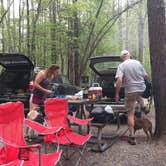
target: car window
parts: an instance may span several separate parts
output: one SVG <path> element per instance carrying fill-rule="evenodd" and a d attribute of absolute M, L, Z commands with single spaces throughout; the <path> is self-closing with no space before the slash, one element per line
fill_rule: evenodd
<path fill-rule="evenodd" d="M 96 68 L 97 71 L 109 70 L 112 69 L 117 69 L 118 65 L 122 62 L 112 61 L 111 62 L 107 62 L 97 63 L 93 66 Z"/>

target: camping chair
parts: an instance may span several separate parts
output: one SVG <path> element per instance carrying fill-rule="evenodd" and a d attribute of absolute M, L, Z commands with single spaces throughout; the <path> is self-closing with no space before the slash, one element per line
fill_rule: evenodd
<path fill-rule="evenodd" d="M 77 149 L 80 155 L 78 160 L 77 160 L 76 164 L 77 166 L 80 162 L 81 158 L 82 158 L 86 161 L 87 165 L 88 163 L 83 154 L 86 146 L 87 141 L 91 138 L 91 134 L 88 134 L 84 136 L 76 133 L 72 131 L 72 130 L 69 126 L 68 122 L 68 118 L 72 119 L 72 121 L 77 122 L 79 123 L 77 124 L 86 124 L 92 119 L 88 119 L 80 120 L 76 118 L 70 117 L 72 116 L 67 116 L 68 110 L 68 103 L 66 99 L 60 98 L 51 98 L 53 99 L 48 99 L 45 103 L 45 112 L 47 116 L 48 119 L 47 122 L 48 125 L 54 127 L 58 126 L 62 126 L 64 130 L 61 130 L 58 136 L 58 140 L 60 145 L 67 145 L 67 147 L 77 147 Z M 55 137 L 55 135 L 46 135 L 44 139 L 45 143 L 47 143 L 56 142 L 57 140 Z M 67 152 L 67 158 L 68 160 L 71 156 L 72 155 L 69 156 Z"/>
<path fill-rule="evenodd" d="M 24 160 L 16 160 L 9 163 L 0 165 L 3 166 L 23 166 L 24 162 Z"/>
<path fill-rule="evenodd" d="M 0 150 L 0 164 L 4 165 L 17 166 L 22 166 L 20 165 L 27 166 L 52 166 L 56 164 L 59 161 L 62 151 L 58 151 L 50 154 L 41 154 L 41 148 L 39 144 L 27 145 L 24 139 L 23 132 L 24 111 L 24 108 L 23 103 L 19 102 L 10 102 L 8 103 L 0 104 L 0 140 L 3 144 L 3 145 Z M 39 153 L 33 151 L 34 148 L 38 149 Z M 49 132 L 45 130 L 43 133 L 53 133 L 53 131 Z M 49 130 L 60 131 L 56 128 L 52 128 L 54 129 Z"/>

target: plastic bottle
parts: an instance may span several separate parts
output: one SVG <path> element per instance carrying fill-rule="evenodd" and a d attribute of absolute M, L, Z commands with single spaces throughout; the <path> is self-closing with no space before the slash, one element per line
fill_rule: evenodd
<path fill-rule="evenodd" d="M 85 87 L 83 90 L 83 99 L 87 99 L 88 97 L 88 87 Z"/>

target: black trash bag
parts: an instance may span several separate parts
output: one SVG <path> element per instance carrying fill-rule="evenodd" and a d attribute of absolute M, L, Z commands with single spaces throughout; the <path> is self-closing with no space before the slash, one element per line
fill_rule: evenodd
<path fill-rule="evenodd" d="M 114 118 L 114 114 L 107 113 L 104 109 L 105 108 L 99 107 L 97 107 L 93 109 L 90 113 L 90 117 L 93 117 L 92 123 L 110 123 Z"/>
<path fill-rule="evenodd" d="M 145 80 L 146 89 L 145 90 L 142 97 L 147 98 L 149 98 L 152 94 L 152 84 L 149 80 Z"/>

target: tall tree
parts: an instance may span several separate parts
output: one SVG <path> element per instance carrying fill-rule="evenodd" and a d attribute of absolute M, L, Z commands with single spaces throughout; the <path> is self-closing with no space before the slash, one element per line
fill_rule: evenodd
<path fill-rule="evenodd" d="M 0 24 L 2 24 L 1 27 L 2 28 L 1 31 L 1 40 L 0 38 L 1 42 L 0 40 L 2 47 L 2 52 L 5 52 L 5 48 L 4 35 L 4 23 L 3 19 L 5 16 L 3 12 L 4 12 L 4 2 L 5 1 L 1 0 L 1 17 Z M 3 17 L 2 18 L 2 16 L 3 16 Z"/>
<path fill-rule="evenodd" d="M 118 40 L 119 45 L 119 49 L 122 50 L 123 46 L 123 37 L 122 26 L 123 28 L 122 23 L 122 15 L 120 15 L 118 21 L 118 27 L 119 33 L 118 34 L 118 38 L 119 42 Z M 122 9 L 122 0 L 118 0 L 118 13 L 120 13 Z"/>
<path fill-rule="evenodd" d="M 146 12 L 144 17 L 143 12 L 143 2 L 139 2 L 141 3 L 138 5 L 138 57 L 139 61 L 143 62 L 141 61 L 143 61 L 143 54 L 144 38 L 144 26 L 145 28 L 144 24 L 145 26 Z"/>
<path fill-rule="evenodd" d="M 1 13 L 0 22 L 1 24 L 3 20 L 9 11 L 12 4 L 13 4 L 14 0 L 11 2 L 10 3 L 7 7 L 7 10 L 4 10 L 3 6 L 4 8 L 4 2 L 5 1 L 1 0 L 1 3 L 2 11 L 0 11 L 4 13 Z M 9 2 L 9 1 L 8 0 L 8 2 Z"/>
<path fill-rule="evenodd" d="M 128 24 L 129 20 L 128 22 L 129 16 L 129 12 L 127 9 L 126 14 L 126 24 L 125 28 L 126 26 L 125 37 L 125 49 L 129 50 L 128 49 L 128 45 L 129 41 L 128 36 L 129 38 L 129 29 L 128 31 L 129 27 L 129 22 Z M 127 0 L 126 4 L 126 8 L 128 5 L 128 0 Z"/>
<path fill-rule="evenodd" d="M 26 7 L 27 21 L 27 55 L 29 55 L 31 59 L 32 57 L 31 58 L 30 51 L 30 13 L 29 4 L 29 0 L 26 0 Z"/>
<path fill-rule="evenodd" d="M 37 6 L 37 10 L 35 14 L 34 15 L 33 19 L 32 20 L 32 30 L 31 45 L 31 50 L 30 48 L 31 54 L 31 58 L 34 62 L 35 64 L 36 62 L 35 56 L 35 52 L 36 48 L 35 50 L 36 42 L 36 31 L 37 21 L 38 21 L 41 10 L 41 0 L 38 0 Z M 32 5 L 33 7 L 33 2 Z"/>
<path fill-rule="evenodd" d="M 57 38 L 56 33 L 56 22 L 57 18 L 56 20 L 57 15 L 56 17 L 57 13 L 57 4 L 55 3 L 59 3 L 54 1 L 51 3 L 50 4 L 49 8 L 50 8 L 49 12 L 50 12 L 49 14 L 51 25 L 50 31 L 51 35 L 51 58 L 53 62 L 57 62 L 57 58 L 56 53 L 57 55 L 56 44 L 56 36 Z"/>
<path fill-rule="evenodd" d="M 75 80 L 74 73 L 75 75 L 74 70 L 74 61 L 73 50 L 72 46 L 73 42 L 72 44 L 73 36 L 73 20 L 71 14 L 67 17 L 67 29 L 68 27 L 67 32 L 67 51 L 68 49 L 67 54 L 67 62 L 68 66 L 66 67 L 68 68 L 67 72 L 68 70 L 67 74 L 72 84 L 76 83 L 74 82 Z M 67 0 L 67 4 L 69 5 L 71 4 L 70 0 Z"/>
<path fill-rule="evenodd" d="M 79 29 L 80 31 L 79 26 L 79 20 L 77 11 L 75 8 L 73 15 L 74 15 L 74 19 L 73 21 L 74 25 L 73 26 L 74 30 L 73 28 L 74 34 L 74 44 L 73 42 L 74 46 L 73 44 L 74 49 L 73 47 L 74 51 L 74 62 L 75 66 L 74 64 L 75 78 L 75 85 L 80 85 L 80 74 L 78 68 L 79 70 L 79 55 L 80 57 L 79 50 L 78 40 L 79 36 Z M 77 3 L 77 0 L 73 0 L 73 3 Z"/>
<path fill-rule="evenodd" d="M 16 29 L 16 24 L 15 11 L 15 5 L 13 2 L 13 22 L 12 33 L 13 39 L 12 37 L 13 47 L 13 51 L 16 52 L 17 52 L 17 48 L 16 45 L 17 41 L 16 38 L 17 40 Z"/>
<path fill-rule="evenodd" d="M 24 1 L 20 0 L 19 1 L 19 15 L 18 30 L 18 51 L 21 52 L 22 50 L 22 44 L 23 38 L 22 40 L 23 37 L 21 32 L 22 32 L 21 28 L 22 30 L 22 20 L 24 9 Z"/>
<path fill-rule="evenodd" d="M 156 126 L 155 135 L 158 137 L 162 136 L 166 131 L 166 101 L 165 103 L 166 95 L 166 45 L 166 26 L 165 9 L 165 5 L 164 0 L 148 0 L 147 3 L 148 13 L 149 33 L 150 53 L 151 64 L 152 70 L 152 79 L 153 85 L 154 99 L 156 115 Z"/>
<path fill-rule="evenodd" d="M 11 18 L 10 20 L 11 16 L 11 11 L 9 10 L 7 14 L 6 22 L 7 28 L 7 37 L 8 35 L 7 41 L 8 45 L 7 43 L 7 51 L 10 52 L 8 53 L 13 52 L 12 45 L 12 41 L 11 26 Z M 7 7 L 10 8 L 11 2 L 9 1 L 11 0 L 7 1 Z"/>

